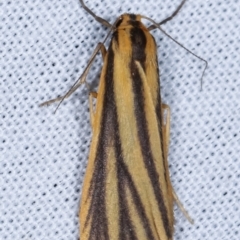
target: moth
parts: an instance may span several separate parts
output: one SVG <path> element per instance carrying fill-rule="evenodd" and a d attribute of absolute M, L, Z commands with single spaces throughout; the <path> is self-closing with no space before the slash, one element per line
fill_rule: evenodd
<path fill-rule="evenodd" d="M 123 14 L 112 24 L 97 16 L 80 0 L 82 7 L 98 21 L 110 28 L 109 32 L 103 42 L 98 44 L 84 72 L 72 88 L 64 96 L 46 102 L 41 105 L 47 105 L 56 101 L 62 101 L 73 93 L 86 79 L 87 74 L 94 59 L 100 50 L 104 59 L 99 83 L 98 92 L 90 92 L 90 114 L 93 134 L 90 149 L 88 163 L 83 184 L 80 207 L 80 240 L 86 240 L 105 239 L 103 240 L 134 239 L 169 240 L 173 238 L 174 227 L 173 202 L 177 202 L 184 213 L 188 216 L 177 197 L 173 189 L 170 178 L 167 161 L 170 123 L 170 108 L 166 105 L 162 104 L 160 94 L 159 73 L 156 44 L 154 37 L 150 34 L 150 30 L 158 28 L 164 32 L 160 26 L 173 18 L 179 11 L 186 0 L 183 0 L 172 16 L 159 23 L 141 15 L 129 14 Z M 112 37 L 107 51 L 103 44 L 112 32 Z M 152 25 L 148 28 L 141 22 L 143 18 L 149 20 Z M 96 107 L 93 106 L 93 98 L 96 98 Z"/>

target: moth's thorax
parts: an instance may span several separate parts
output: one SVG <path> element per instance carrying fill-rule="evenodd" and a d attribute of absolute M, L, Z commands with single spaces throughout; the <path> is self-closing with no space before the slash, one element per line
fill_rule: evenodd
<path fill-rule="evenodd" d="M 133 58 L 135 61 L 139 61 L 144 66 L 150 63 L 146 62 L 153 62 L 155 66 L 156 58 L 156 46 L 155 41 L 153 37 L 150 33 L 146 26 L 141 22 L 142 16 L 133 14 L 124 14 L 120 16 L 113 33 L 112 42 L 111 46 L 116 56 L 120 56 L 128 62 Z"/>

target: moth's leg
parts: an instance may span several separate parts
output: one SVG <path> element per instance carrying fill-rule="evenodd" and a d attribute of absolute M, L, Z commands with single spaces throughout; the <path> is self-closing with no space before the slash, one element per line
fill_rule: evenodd
<path fill-rule="evenodd" d="M 168 105 L 164 104 L 162 104 L 162 112 L 163 120 L 162 118 L 163 127 L 162 125 L 163 137 L 163 142 L 164 154 L 166 161 L 167 159 L 169 147 L 170 131 L 170 107 Z"/>
<path fill-rule="evenodd" d="M 165 163 L 166 167 L 168 165 L 167 160 L 168 152 L 169 148 L 170 130 L 170 109 L 168 105 L 164 104 L 162 104 L 162 114 L 163 118 L 162 121 L 163 125 L 162 129 L 163 133 L 163 143 Z M 178 197 L 173 187 L 172 186 L 170 179 L 170 175 L 169 177 L 169 183 L 168 183 L 170 187 L 172 192 L 172 196 L 174 200 L 177 204 L 180 209 L 189 222 L 192 224 L 194 223 L 193 219 L 191 218 L 181 202 Z"/>
<path fill-rule="evenodd" d="M 67 98 L 79 88 L 82 83 L 86 83 L 86 78 L 92 64 L 96 56 L 99 51 L 100 50 L 103 55 L 104 50 L 106 52 L 104 45 L 102 43 L 98 43 L 98 44 L 95 49 L 88 63 L 88 64 L 82 74 L 79 78 L 74 84 L 68 91 L 65 95 L 50 100 L 42 103 L 42 104 L 39 105 L 42 106 L 53 104 L 52 103 L 60 101 L 60 102 L 57 107 L 58 108 L 62 101 L 66 98 Z"/>
<path fill-rule="evenodd" d="M 194 221 L 190 216 L 187 211 L 184 207 L 177 195 L 174 189 L 172 187 L 172 191 L 173 197 L 175 201 L 179 208 L 182 212 L 188 221 L 192 224 L 194 224 Z"/>
<path fill-rule="evenodd" d="M 162 137 L 163 157 L 163 161 L 165 172 L 165 176 L 167 188 L 168 198 L 169 216 L 170 223 L 173 225 L 174 221 L 173 210 L 174 200 L 172 192 L 173 192 L 172 183 L 171 183 L 169 170 L 168 163 L 168 153 L 169 145 L 170 119 L 170 109 L 168 105 L 162 104 L 161 108 L 162 124 Z"/>
<path fill-rule="evenodd" d="M 93 127 L 95 114 L 94 109 L 93 98 L 97 98 L 98 93 L 96 92 L 90 92 L 89 95 L 89 104 L 90 114 L 90 118 L 92 129 Z M 104 61 L 106 54 L 106 49 L 103 44 L 102 44 L 100 49 L 103 60 Z"/>
<path fill-rule="evenodd" d="M 94 110 L 93 98 L 97 98 L 97 92 L 90 92 L 89 97 L 89 104 L 90 116 L 90 120 L 92 128 L 93 128 L 94 122 L 95 113 Z"/>
<path fill-rule="evenodd" d="M 105 46 L 102 44 L 100 47 L 100 49 L 102 56 L 104 62 L 105 57 L 107 52 Z"/>

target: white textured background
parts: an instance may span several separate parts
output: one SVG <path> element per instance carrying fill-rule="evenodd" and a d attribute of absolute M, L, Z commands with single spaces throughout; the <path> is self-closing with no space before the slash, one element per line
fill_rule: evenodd
<path fill-rule="evenodd" d="M 85 85 L 63 103 L 55 115 L 53 113 L 56 105 L 44 108 L 38 108 L 39 103 L 65 93 L 79 76 L 97 43 L 103 39 L 107 31 L 80 7 L 78 0 L 30 0 L 26 1 L 0 0 L 0 197 L 0 240 L 76 240 L 78 236 L 78 209 L 82 182 L 91 136 L 88 108 L 88 95 Z M 172 182 L 183 204 L 195 221 L 195 225 L 190 225 L 176 206 L 175 211 L 175 240 L 240 240 L 240 114 L 240 0 L 188 0 L 179 14 L 163 27 L 169 34 L 195 53 L 208 61 L 209 66 L 204 77 L 203 91 L 200 91 L 200 80 L 204 63 L 187 52 L 157 30 L 153 31 L 157 43 L 161 75 L 162 97 L 165 103 L 169 104 L 172 110 L 171 137 L 169 160 Z M 145 1 L 97 1 L 85 2 L 96 13 L 112 22 L 123 12 L 141 13 L 159 21 L 170 15 L 179 4 L 181 0 Z M 97 85 L 101 62 L 100 55 L 89 73 L 88 81 Z"/>

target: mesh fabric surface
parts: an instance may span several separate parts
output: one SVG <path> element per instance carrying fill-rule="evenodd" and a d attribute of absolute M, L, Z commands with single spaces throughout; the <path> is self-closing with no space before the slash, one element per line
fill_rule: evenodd
<path fill-rule="evenodd" d="M 2 0 L 0 4 L 0 163 L 0 240 L 65 240 L 78 239 L 78 213 L 81 190 L 91 137 L 88 106 L 88 90 L 84 84 L 70 98 L 66 99 L 55 114 L 56 104 L 43 108 L 37 106 L 42 102 L 63 94 L 72 86 L 84 69 L 97 43 L 103 40 L 107 32 L 106 28 L 96 21 L 82 9 L 78 0 L 40 0 L 24 1 Z M 172 182 L 176 192 L 196 224 L 191 225 L 176 206 L 175 209 L 175 229 L 174 240 L 240 240 L 239 184 L 240 176 L 240 54 L 240 2 L 236 0 L 210 0 L 206 1 L 188 0 L 178 15 L 162 27 L 168 33 L 187 48 L 208 61 L 209 66 L 203 79 L 203 91 L 200 90 L 201 76 L 205 63 L 193 56 L 158 30 L 152 31 L 158 46 L 158 55 L 161 74 L 161 93 L 163 101 L 171 106 L 171 134 L 169 156 L 169 162 Z M 86 1 L 89 8 L 112 23 L 123 12 L 140 13 L 160 22 L 171 14 L 179 6 L 180 0 L 146 1 L 142 0 L 122 1 Z M 92 88 L 97 88 L 102 61 L 100 54 L 90 71 L 87 80 Z"/>

